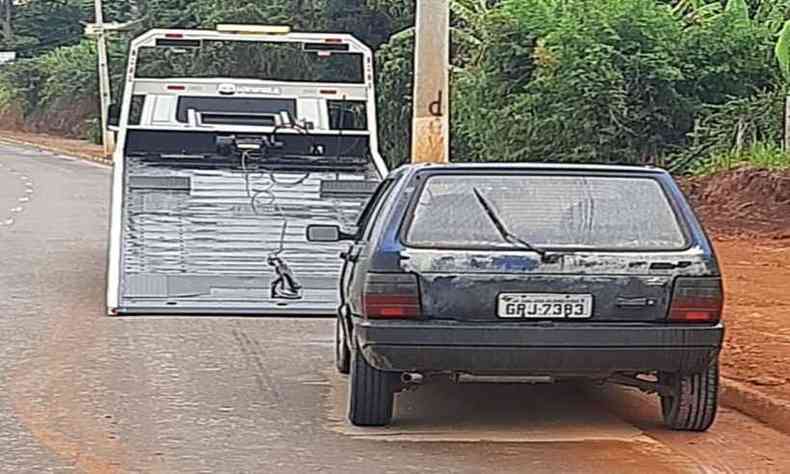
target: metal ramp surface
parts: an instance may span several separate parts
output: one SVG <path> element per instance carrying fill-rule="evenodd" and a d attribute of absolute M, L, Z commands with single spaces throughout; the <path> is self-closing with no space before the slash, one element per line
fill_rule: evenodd
<path fill-rule="evenodd" d="M 119 314 L 240 314 L 263 315 L 333 315 L 338 307 L 337 284 L 342 263 L 338 255 L 348 244 L 320 244 L 306 241 L 306 226 L 317 223 L 353 226 L 380 178 L 373 167 L 349 171 L 323 170 L 243 170 L 238 165 L 183 157 L 157 157 L 127 156 L 126 162 Z M 278 276 L 270 261 L 272 254 L 286 262 L 301 288 L 297 299 L 273 297 L 272 285 Z"/>

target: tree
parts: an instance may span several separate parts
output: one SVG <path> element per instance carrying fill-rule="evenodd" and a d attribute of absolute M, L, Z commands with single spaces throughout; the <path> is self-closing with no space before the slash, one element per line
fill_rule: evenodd
<path fill-rule="evenodd" d="M 375 50 L 388 41 L 393 33 L 401 31 L 414 25 L 414 8 L 413 1 L 395 0 L 327 0 L 326 8 L 327 30 L 331 31 L 351 33 Z"/>
<path fill-rule="evenodd" d="M 413 115 L 413 103 L 414 51 L 415 41 L 414 28 L 410 28 L 394 35 L 376 54 L 377 96 L 377 108 L 381 151 L 390 166 L 396 167 L 409 160 L 411 151 L 411 123 Z"/>
<path fill-rule="evenodd" d="M 92 17 L 92 3 L 84 0 L 32 0 L 24 2 L 19 2 L 14 8 L 13 22 L 14 46 L 23 57 L 31 57 L 42 54 L 61 46 L 69 46 L 78 44 L 82 38 L 83 32 L 83 23 L 89 22 Z"/>
<path fill-rule="evenodd" d="M 2 33 L 2 44 L 9 48 L 13 46 L 14 42 L 14 35 L 12 21 L 14 13 L 14 7 L 13 0 L 0 0 L 0 33 Z"/>

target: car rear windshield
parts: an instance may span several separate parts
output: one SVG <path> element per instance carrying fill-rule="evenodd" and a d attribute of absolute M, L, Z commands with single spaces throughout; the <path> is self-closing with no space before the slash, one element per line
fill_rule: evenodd
<path fill-rule="evenodd" d="M 658 181 L 651 178 L 634 177 L 530 175 L 436 175 L 429 178 L 423 188 L 406 234 L 406 244 L 415 247 L 442 248 L 510 249 L 515 246 L 503 237 L 475 191 L 488 203 L 509 232 L 536 247 L 602 250 L 679 250 L 687 247 L 687 239 L 666 194 Z"/>

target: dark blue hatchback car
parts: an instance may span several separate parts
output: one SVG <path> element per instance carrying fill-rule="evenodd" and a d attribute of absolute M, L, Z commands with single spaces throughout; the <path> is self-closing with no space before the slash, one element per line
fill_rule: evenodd
<path fill-rule="evenodd" d="M 341 279 L 336 351 L 338 370 L 350 374 L 350 421 L 357 425 L 385 425 L 391 422 L 395 392 L 446 375 L 458 382 L 547 382 L 570 379 L 588 379 L 628 385 L 660 396 L 665 424 L 674 429 L 704 431 L 712 425 L 716 413 L 719 381 L 718 360 L 724 332 L 721 320 L 723 293 L 720 270 L 711 244 L 670 174 L 654 168 L 527 164 L 523 165 L 419 165 L 400 168 L 381 184 L 354 230 L 318 225 L 308 228 L 308 239 L 318 242 L 351 241 Z"/>

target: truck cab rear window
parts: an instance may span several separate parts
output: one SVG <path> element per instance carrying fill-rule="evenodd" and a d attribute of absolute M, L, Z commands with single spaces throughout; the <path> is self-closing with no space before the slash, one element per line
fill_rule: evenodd
<path fill-rule="evenodd" d="M 637 177 L 524 175 L 438 175 L 429 178 L 423 188 L 406 234 L 407 244 L 414 247 L 445 248 L 512 249 L 514 245 L 505 240 L 475 194 L 475 190 L 491 204 L 496 214 L 511 233 L 535 246 L 552 249 L 609 250 L 621 251 L 636 250 L 681 250 L 687 247 L 687 238 L 661 185 L 654 179 Z"/>
<path fill-rule="evenodd" d="M 327 102 L 329 113 L 329 125 L 331 130 L 345 130 L 364 131 L 368 129 L 367 110 L 367 103 L 363 101 L 331 100 Z"/>
<path fill-rule="evenodd" d="M 199 97 L 185 96 L 178 99 L 176 118 L 178 122 L 188 123 L 188 112 L 191 108 L 205 116 L 214 117 L 218 120 L 211 123 L 218 124 L 222 123 L 233 124 L 261 125 L 265 118 L 261 115 L 276 115 L 282 112 L 288 112 L 291 117 L 297 117 L 297 107 L 296 100 L 288 99 L 258 98 L 216 97 Z M 264 125 L 273 124 L 273 119 L 269 119 Z M 249 119 L 245 123 L 244 116 Z M 220 117 L 224 117 L 224 121 L 220 121 Z"/>

